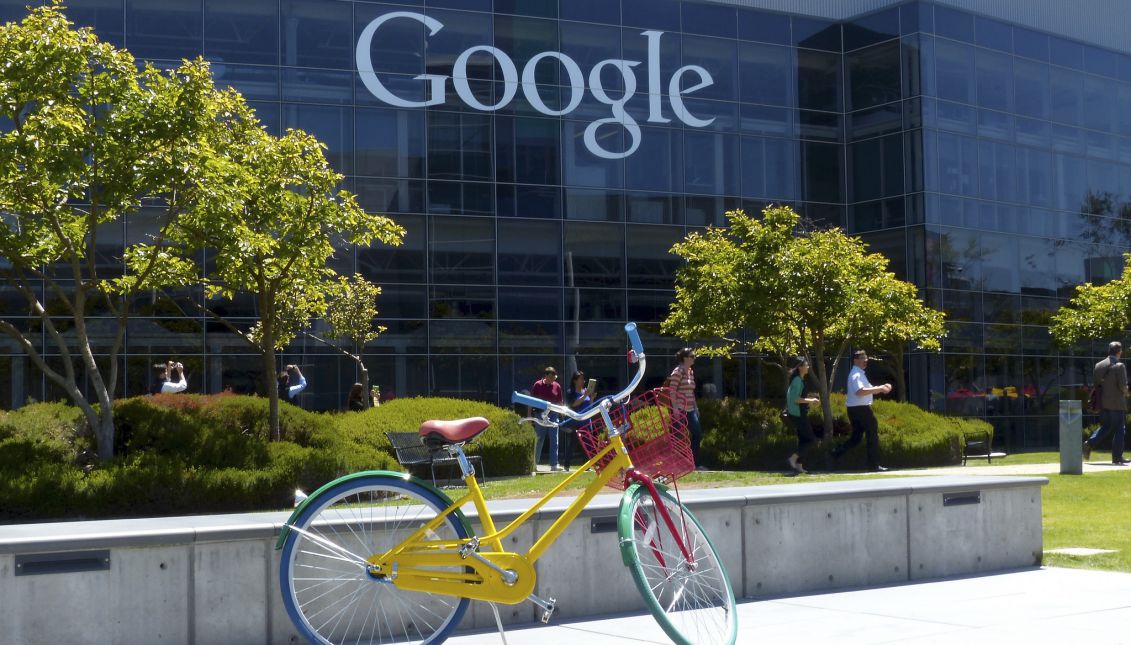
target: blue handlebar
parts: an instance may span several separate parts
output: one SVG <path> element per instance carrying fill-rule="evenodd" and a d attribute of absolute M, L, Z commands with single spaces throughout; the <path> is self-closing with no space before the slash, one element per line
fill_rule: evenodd
<path fill-rule="evenodd" d="M 625 331 L 629 338 L 634 352 L 638 355 L 642 355 L 644 352 L 642 342 L 635 322 L 630 322 L 625 325 Z"/>
<path fill-rule="evenodd" d="M 521 404 L 541 410 L 546 410 L 550 402 L 517 392 L 512 392 L 512 403 Z"/>

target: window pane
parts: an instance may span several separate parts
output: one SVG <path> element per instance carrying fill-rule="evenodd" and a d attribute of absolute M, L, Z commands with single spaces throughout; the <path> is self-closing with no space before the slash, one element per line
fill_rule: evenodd
<path fill-rule="evenodd" d="M 901 96 L 900 85 L 900 48 L 898 40 L 846 55 L 850 103 L 849 110 L 857 110 L 898 100 Z"/>
<path fill-rule="evenodd" d="M 395 177 L 424 178 L 425 115 L 424 111 L 356 109 L 354 113 L 356 122 L 356 173 L 362 175 Z"/>
<path fill-rule="evenodd" d="M 365 15 L 362 9 L 369 8 L 359 5 L 358 26 L 359 31 L 356 35 L 352 29 L 352 5 L 344 3 L 329 3 L 319 0 L 282 0 L 282 61 L 284 65 L 341 69 L 352 69 L 355 64 L 354 47 L 361 29 L 376 15 Z"/>
<path fill-rule="evenodd" d="M 543 288 L 507 287 L 499 289 L 499 318 L 510 320 L 535 320 L 556 321 L 561 320 L 563 315 L 562 302 L 562 290 L 558 288 Z"/>
<path fill-rule="evenodd" d="M 974 49 L 969 46 L 939 39 L 935 41 L 935 72 L 938 97 L 970 104 L 974 103 L 975 93 L 975 82 Z"/>
<path fill-rule="evenodd" d="M 499 284 L 516 285 L 560 285 L 562 280 L 561 269 L 561 223 L 557 221 L 502 220 L 498 220 L 498 258 Z"/>
<path fill-rule="evenodd" d="M 626 233 L 627 265 L 628 287 L 667 289 L 673 288 L 675 280 L 675 274 L 682 261 L 668 250 L 683 238 L 683 227 L 644 225 L 628 225 Z"/>
<path fill-rule="evenodd" d="M 495 249 L 494 220 L 489 218 L 454 217 L 432 216 L 431 221 L 429 244 L 431 252 L 432 283 L 467 284 L 493 284 Z"/>
<path fill-rule="evenodd" d="M 202 54 L 202 9 L 200 0 L 128 0 L 126 8 L 126 45 L 132 54 L 141 59 L 163 59 L 180 60 Z"/>
<path fill-rule="evenodd" d="M 1004 111 L 1012 111 L 1013 107 L 1012 84 L 1012 73 L 1011 69 L 1012 56 L 984 50 L 978 50 L 976 58 L 976 86 L 978 104 L 983 107 Z"/>
<path fill-rule="evenodd" d="M 565 283 L 581 287 L 624 287 L 624 229 L 623 225 L 573 222 L 566 222 L 565 241 Z"/>
<path fill-rule="evenodd" d="M 799 108 L 838 112 L 842 110 L 841 95 L 841 56 L 834 54 L 803 50 L 797 50 L 798 104 Z"/>
<path fill-rule="evenodd" d="M 431 288 L 431 295 L 429 301 L 429 317 L 435 319 L 496 319 L 495 294 L 495 287 L 446 286 L 440 285 Z"/>
<path fill-rule="evenodd" d="M 379 244 L 357 249 L 357 258 L 358 270 L 363 276 L 380 284 L 387 282 L 418 283 L 426 282 L 426 230 L 424 218 L 420 216 L 399 215 L 395 221 L 406 230 L 402 244 L 396 247 Z"/>
<path fill-rule="evenodd" d="M 211 60 L 271 65 L 277 65 L 279 60 L 279 5 L 277 0 L 246 0 L 236 3 L 225 0 L 205 0 L 204 53 Z"/>
<path fill-rule="evenodd" d="M 340 173 L 353 174 L 353 144 L 354 138 L 352 113 L 348 108 L 310 105 L 289 105 L 284 105 L 284 128 L 294 128 L 303 130 L 315 136 L 327 146 L 325 153 L 327 159 L 333 168 Z"/>
<path fill-rule="evenodd" d="M 792 52 L 789 48 L 753 43 L 739 43 L 740 99 L 744 102 L 783 106 L 793 105 L 792 78 Z"/>

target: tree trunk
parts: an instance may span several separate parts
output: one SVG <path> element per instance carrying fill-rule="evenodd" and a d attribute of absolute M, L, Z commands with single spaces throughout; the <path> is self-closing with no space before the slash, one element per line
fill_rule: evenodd
<path fill-rule="evenodd" d="M 273 342 L 265 342 L 266 350 L 262 352 L 264 381 L 269 401 L 269 428 L 272 441 L 279 441 L 281 437 L 279 418 L 279 390 L 276 376 L 276 357 Z"/>
<path fill-rule="evenodd" d="M 894 384 L 896 401 L 907 402 L 906 381 L 906 371 L 904 363 L 905 359 L 905 353 L 902 346 L 893 350 L 891 354 L 895 376 L 895 382 Z"/>
<path fill-rule="evenodd" d="M 357 363 L 360 375 L 360 380 L 363 390 L 363 401 L 364 409 L 369 409 L 374 402 L 370 396 L 371 392 L 369 376 L 368 370 L 361 359 L 361 348 L 355 345 L 355 353 L 351 356 Z"/>
<path fill-rule="evenodd" d="M 833 415 L 831 407 L 830 394 L 831 390 L 830 383 L 830 376 L 825 359 L 823 342 L 816 342 L 814 346 L 817 372 L 818 390 L 821 401 L 822 415 L 823 440 L 827 453 L 831 452 L 833 433 Z"/>

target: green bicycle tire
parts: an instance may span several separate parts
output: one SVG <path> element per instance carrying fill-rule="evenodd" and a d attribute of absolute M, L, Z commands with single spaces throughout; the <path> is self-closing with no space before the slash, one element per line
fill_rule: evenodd
<path fill-rule="evenodd" d="M 666 634 L 678 645 L 733 645 L 737 637 L 737 610 L 732 585 L 715 548 L 698 520 L 663 487 L 657 487 L 661 499 L 678 528 L 682 524 L 697 565 L 694 569 L 680 569 L 685 560 L 666 524 L 660 520 L 651 496 L 646 488 L 638 484 L 629 488 L 622 499 L 618 527 L 623 561 L 632 573 L 634 582 L 652 614 Z"/>

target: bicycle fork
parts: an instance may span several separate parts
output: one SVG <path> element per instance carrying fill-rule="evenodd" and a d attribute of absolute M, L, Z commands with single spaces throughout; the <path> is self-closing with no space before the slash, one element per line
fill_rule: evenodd
<path fill-rule="evenodd" d="M 689 571 L 694 571 L 696 565 L 692 551 L 686 543 L 684 525 L 687 520 L 680 515 L 680 526 L 676 525 L 651 477 L 634 469 L 630 469 L 625 475 L 626 481 L 636 482 L 641 484 L 647 489 L 660 518 L 668 528 L 670 533 L 675 539 Z M 654 549 L 657 553 L 657 558 L 661 565 L 666 567 L 659 549 Z"/>

